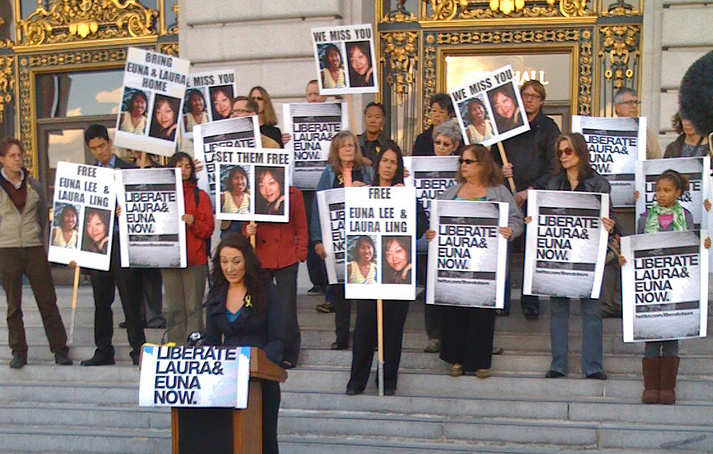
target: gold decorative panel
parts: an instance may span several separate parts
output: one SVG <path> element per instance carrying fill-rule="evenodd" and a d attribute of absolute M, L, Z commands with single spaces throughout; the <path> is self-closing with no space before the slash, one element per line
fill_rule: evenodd
<path fill-rule="evenodd" d="M 595 14 L 591 8 L 591 2 L 584 0 L 552 0 L 538 1 L 516 0 L 423 0 L 423 21 L 443 21 L 504 18 L 542 18 L 565 17 L 569 18 L 590 16 Z"/>
<path fill-rule="evenodd" d="M 41 6 L 26 19 L 18 21 L 18 28 L 21 32 L 19 45 L 28 46 L 47 44 L 82 42 L 94 40 L 156 36 L 155 23 L 158 12 L 145 7 L 135 0 L 58 0 L 54 0 L 48 10 Z"/>

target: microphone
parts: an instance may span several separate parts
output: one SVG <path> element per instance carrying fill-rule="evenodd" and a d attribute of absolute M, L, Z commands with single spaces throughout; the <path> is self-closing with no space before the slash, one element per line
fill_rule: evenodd
<path fill-rule="evenodd" d="M 160 345 L 164 345 L 166 336 L 170 331 L 183 324 L 187 324 L 187 320 L 191 317 L 200 312 L 207 306 L 210 300 L 206 299 L 206 301 L 201 304 L 201 306 L 187 315 L 185 320 L 182 320 L 167 327 L 164 331 L 162 335 Z M 194 342 L 192 339 L 196 333 L 201 337 L 195 341 L 202 340 L 203 337 L 201 333 L 196 332 L 191 332 L 188 337 L 187 342 Z"/>
<path fill-rule="evenodd" d="M 679 92 L 679 112 L 681 117 L 692 122 L 697 133 L 706 136 L 710 135 L 713 131 L 713 52 L 712 50 L 692 64 L 686 72 L 681 82 L 681 86 Z"/>

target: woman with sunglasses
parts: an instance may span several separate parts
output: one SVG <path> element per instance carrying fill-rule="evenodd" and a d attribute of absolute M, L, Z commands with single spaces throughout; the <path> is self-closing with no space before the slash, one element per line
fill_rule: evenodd
<path fill-rule="evenodd" d="M 456 377 L 466 372 L 474 372 L 478 378 L 488 378 L 490 374 L 496 313 L 495 309 L 442 306 L 442 340 L 440 358 L 453 365 L 449 374 Z M 481 145 L 471 145 L 464 148 L 460 156 L 457 177 L 458 184 L 452 186 L 440 196 L 438 200 L 450 200 L 504 202 L 508 202 L 508 227 L 499 227 L 499 234 L 510 241 L 521 235 L 524 230 L 522 214 L 512 195 L 503 184 L 503 177 L 487 149 Z M 430 242 L 436 237 L 436 231 L 426 230 L 426 237 Z"/>
<path fill-rule="evenodd" d="M 567 133 L 561 135 L 555 143 L 556 158 L 554 175 L 547 185 L 547 190 L 604 193 L 610 193 L 610 183 L 591 167 L 586 141 L 580 133 Z M 599 299 L 582 298 L 582 350 L 581 363 L 583 375 L 589 379 L 606 380 L 607 376 L 603 371 L 602 362 L 603 351 L 602 346 L 602 323 L 601 304 Z M 568 323 L 570 298 L 550 297 L 550 327 L 552 358 L 550 369 L 546 374 L 545 378 L 558 378 L 566 376 L 568 369 Z M 615 230 L 616 222 L 608 218 L 602 218 L 602 224 L 611 235 Z M 526 223 L 530 221 L 528 216 Z"/>

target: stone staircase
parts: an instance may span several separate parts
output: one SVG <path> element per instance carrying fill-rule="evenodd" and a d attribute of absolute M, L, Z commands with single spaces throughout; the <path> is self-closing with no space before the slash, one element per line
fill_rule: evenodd
<path fill-rule="evenodd" d="M 674 406 L 644 406 L 639 403 L 642 386 L 640 368 L 643 345 L 622 343 L 620 320 L 608 319 L 604 322 L 604 367 L 610 379 L 604 382 L 581 379 L 579 361 L 581 322 L 578 305 L 574 303 L 570 324 L 570 378 L 549 380 L 542 378 L 549 365 L 549 320 L 545 300 L 541 320 L 528 322 L 515 309 L 510 317 L 497 318 L 495 345 L 505 349 L 505 354 L 493 358 L 493 376 L 485 381 L 472 376 L 448 377 L 448 366 L 435 355 L 421 352 L 427 341 L 423 328 L 423 303 L 412 303 L 407 321 L 397 396 L 379 398 L 372 380 L 363 396 L 345 396 L 352 353 L 328 350 L 333 339 L 333 314 L 318 314 L 313 307 L 321 298 L 300 293 L 299 302 L 303 348 L 299 367 L 291 371 L 283 389 L 279 431 L 282 454 L 362 453 L 560 453 L 600 452 L 613 454 L 713 452 L 713 339 L 681 342 L 682 360 L 677 389 L 679 403 Z M 24 311 L 27 334 L 30 341 L 29 364 L 19 372 L 6 367 L 11 355 L 5 343 L 0 351 L 0 454 L 41 453 L 104 453 L 141 454 L 170 452 L 170 411 L 138 407 L 138 369 L 130 365 L 125 330 L 116 329 L 117 365 L 97 368 L 55 367 L 29 287 L 25 289 Z M 82 285 L 72 354 L 75 364 L 93 354 L 93 301 L 90 288 Z M 64 323 L 69 326 L 71 287 L 57 287 Z M 115 324 L 124 319 L 118 297 L 114 306 Z M 159 341 L 161 330 L 146 330 L 149 341 Z M 1 326 L 0 339 L 7 340 L 7 327 Z M 0 310 L 5 310 L 4 294 L 0 293 Z"/>

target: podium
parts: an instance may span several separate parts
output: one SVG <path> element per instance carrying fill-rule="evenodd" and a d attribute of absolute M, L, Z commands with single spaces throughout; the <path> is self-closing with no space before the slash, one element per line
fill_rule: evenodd
<path fill-rule="evenodd" d="M 268 360 L 264 352 L 254 346 L 250 351 L 250 377 L 248 395 L 248 407 L 243 410 L 228 408 L 193 408 L 175 407 L 171 408 L 172 454 L 258 454 L 262 452 L 262 381 L 282 383 L 287 379 L 287 372 Z"/>

